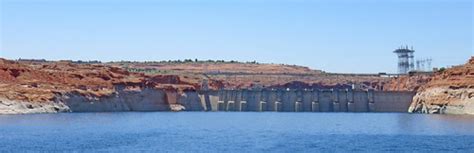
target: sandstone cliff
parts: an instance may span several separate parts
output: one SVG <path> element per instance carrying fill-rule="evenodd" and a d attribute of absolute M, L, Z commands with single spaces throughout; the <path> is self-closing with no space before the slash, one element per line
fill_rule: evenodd
<path fill-rule="evenodd" d="M 0 59 L 0 114 L 41 113 L 80 111 L 167 111 L 175 109 L 185 109 L 178 101 L 182 96 L 186 96 L 186 91 L 195 90 L 200 85 L 184 82 L 178 76 L 166 75 L 147 76 L 140 73 L 132 73 L 117 67 L 103 65 L 85 64 L 75 64 L 68 62 L 19 62 L 2 59 Z"/>
<path fill-rule="evenodd" d="M 438 72 L 427 84 L 422 86 L 418 91 L 409 109 L 409 112 L 425 113 L 460 114 L 474 114 L 474 57 L 471 57 L 468 63 L 460 66 L 456 66 L 448 69 L 442 72 Z"/>
<path fill-rule="evenodd" d="M 421 87 L 425 85 L 431 80 L 433 76 L 430 74 L 411 74 L 413 75 L 398 76 L 400 77 L 393 78 L 388 82 L 384 85 L 384 90 L 387 91 L 418 91 Z"/>

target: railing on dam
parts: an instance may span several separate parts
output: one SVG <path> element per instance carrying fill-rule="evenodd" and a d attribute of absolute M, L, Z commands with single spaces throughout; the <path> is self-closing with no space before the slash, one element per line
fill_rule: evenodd
<path fill-rule="evenodd" d="M 352 90 L 219 90 L 217 91 L 205 91 L 200 94 L 202 103 L 207 111 L 266 111 L 289 112 L 407 112 L 409 106 L 415 93 L 406 91 L 376 91 L 370 90 L 366 91 Z"/>

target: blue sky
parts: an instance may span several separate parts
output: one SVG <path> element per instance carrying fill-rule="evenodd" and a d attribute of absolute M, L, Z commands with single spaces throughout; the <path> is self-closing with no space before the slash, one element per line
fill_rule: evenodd
<path fill-rule="evenodd" d="M 195 58 L 202 59 L 217 59 L 291 64 L 302 65 L 331 72 L 352 72 L 357 73 L 396 72 L 396 55 L 391 52 L 402 44 L 414 45 L 416 58 L 434 58 L 433 66 L 445 66 L 461 64 L 474 54 L 473 45 L 473 2 L 469 0 L 387 0 L 383 1 L 369 0 L 272 0 L 231 0 L 227 1 L 215 0 L 172 0 L 162 1 L 140 0 L 1 0 L 0 56 L 8 59 L 27 58 L 43 58 L 53 60 L 61 59 L 110 61 L 115 60 L 159 60 Z"/>

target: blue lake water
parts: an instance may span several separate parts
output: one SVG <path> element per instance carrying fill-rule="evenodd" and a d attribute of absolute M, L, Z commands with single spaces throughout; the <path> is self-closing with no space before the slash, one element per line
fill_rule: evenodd
<path fill-rule="evenodd" d="M 243 112 L 181 112 L 177 113 L 167 112 L 125 112 L 123 113 L 75 113 L 20 115 L 0 115 L 0 152 L 39 151 L 54 152 L 65 151 L 88 152 L 102 151 L 109 152 L 263 152 L 454 152 L 474 152 L 474 116 L 452 115 L 436 115 L 389 113 L 279 113 L 265 112 L 261 113 Z"/>

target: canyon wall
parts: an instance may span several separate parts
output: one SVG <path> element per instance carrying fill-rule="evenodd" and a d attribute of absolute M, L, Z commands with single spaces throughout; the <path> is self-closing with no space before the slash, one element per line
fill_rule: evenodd
<path fill-rule="evenodd" d="M 474 114 L 474 57 L 472 57 L 467 64 L 453 67 L 437 73 L 430 81 L 419 89 L 409 109 L 409 112 L 418 113 L 429 113 L 452 114 Z"/>
<path fill-rule="evenodd" d="M 138 73 L 132 73 L 120 68 L 105 65 L 95 64 L 76 64 L 69 62 L 22 62 L 0 59 L 0 114 L 48 113 L 61 112 L 102 112 L 125 111 L 180 111 L 186 108 L 190 110 L 203 110 L 201 104 L 195 104 L 191 101 L 195 101 L 200 98 L 195 91 L 199 85 L 182 81 L 180 77 L 175 75 L 157 75 L 149 76 Z"/>
<path fill-rule="evenodd" d="M 52 113 L 65 112 L 69 112 L 70 110 L 68 106 L 63 103 L 53 102 L 54 101 L 44 102 L 32 102 L 17 100 L 13 100 L 2 98 L 0 100 L 0 114 L 21 114 L 42 113 Z"/>
<path fill-rule="evenodd" d="M 54 101 L 42 102 L 31 102 L 16 100 L 0 99 L 0 114 L 18 114 L 41 113 L 75 112 L 112 112 L 135 111 L 202 111 L 204 110 L 204 106 L 200 99 L 201 95 L 194 91 L 190 91 L 182 92 L 159 90 L 151 88 L 146 88 L 141 90 L 130 90 L 124 89 L 110 95 L 101 97 L 85 96 L 78 93 L 69 93 L 61 95 L 57 95 Z"/>
<path fill-rule="evenodd" d="M 68 106 L 71 112 L 104 112 L 127 111 L 169 111 L 170 109 L 166 95 L 164 91 L 147 88 L 140 90 L 121 90 L 115 93 L 108 96 L 98 98 L 96 97 L 87 97 L 77 94 L 72 93 L 61 96 L 57 99 L 59 103 L 63 103 Z"/>
<path fill-rule="evenodd" d="M 440 114 L 470 114 L 474 115 L 474 88 L 461 88 L 439 87 L 431 87 L 419 92 L 414 98 L 412 104 L 409 109 L 409 112 L 417 113 Z"/>

